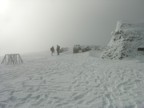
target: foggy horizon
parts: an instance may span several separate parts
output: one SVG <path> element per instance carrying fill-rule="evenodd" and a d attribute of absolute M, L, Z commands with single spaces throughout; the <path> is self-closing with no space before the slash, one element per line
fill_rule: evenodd
<path fill-rule="evenodd" d="M 53 46 L 59 45 L 63 47 L 71 47 L 76 44 L 89 45 L 99 45 L 106 46 L 111 38 L 111 32 L 115 29 L 117 21 L 122 20 L 139 23 L 144 22 L 144 16 L 143 12 L 144 8 L 143 6 L 144 2 L 143 0 L 127 0 L 123 1 L 119 0 L 112 0 L 108 1 L 104 0 L 89 0 L 91 1 L 83 0 L 43 0 L 4 0 L 0 0 L 0 54 L 11 53 L 27 53 L 32 52 L 49 51 L 50 47 Z"/>

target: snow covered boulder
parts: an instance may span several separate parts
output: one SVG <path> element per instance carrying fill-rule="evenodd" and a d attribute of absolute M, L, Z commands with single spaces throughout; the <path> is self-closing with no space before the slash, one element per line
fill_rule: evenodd
<path fill-rule="evenodd" d="M 91 50 L 101 50 L 103 48 L 97 45 L 74 45 L 73 49 L 73 53 L 76 53 L 87 52 Z"/>
<path fill-rule="evenodd" d="M 124 22 L 117 22 L 116 30 L 113 32 L 112 33 L 112 37 L 110 41 L 107 46 L 106 50 L 102 53 L 101 57 L 103 58 L 118 59 L 122 59 L 126 57 L 135 57 L 137 55 L 142 54 L 140 50 L 138 49 L 143 49 L 144 47 L 144 25 L 143 23 L 139 24 L 131 24 Z"/>
<path fill-rule="evenodd" d="M 91 50 L 91 47 L 86 45 L 74 45 L 73 49 L 73 53 L 75 53 L 86 52 Z"/>

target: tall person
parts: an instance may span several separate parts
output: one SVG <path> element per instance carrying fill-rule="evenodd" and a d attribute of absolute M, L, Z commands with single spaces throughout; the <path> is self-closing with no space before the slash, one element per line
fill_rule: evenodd
<path fill-rule="evenodd" d="M 61 46 L 57 45 L 57 55 L 59 55 L 60 51 L 60 47 Z"/>

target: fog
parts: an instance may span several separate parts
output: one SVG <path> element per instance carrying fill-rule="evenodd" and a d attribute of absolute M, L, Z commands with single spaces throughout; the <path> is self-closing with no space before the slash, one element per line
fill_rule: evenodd
<path fill-rule="evenodd" d="M 144 7 L 144 0 L 0 0 L 0 54 L 9 53 L 23 53 L 43 51 L 49 51 L 49 49 L 52 45 L 56 46 L 58 44 L 65 47 L 68 46 L 72 46 L 75 44 L 80 44 L 107 45 L 111 37 L 111 33 L 115 28 L 117 20 L 127 20 L 133 22 L 144 22 L 144 13 L 143 15 Z"/>

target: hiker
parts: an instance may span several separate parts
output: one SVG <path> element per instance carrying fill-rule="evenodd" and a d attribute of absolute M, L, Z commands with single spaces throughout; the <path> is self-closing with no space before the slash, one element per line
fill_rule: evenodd
<path fill-rule="evenodd" d="M 57 55 L 59 55 L 60 51 L 60 47 L 61 46 L 57 45 Z"/>
<path fill-rule="evenodd" d="M 51 54 L 52 56 L 55 51 L 54 47 L 53 46 L 49 49 L 51 50 Z"/>

